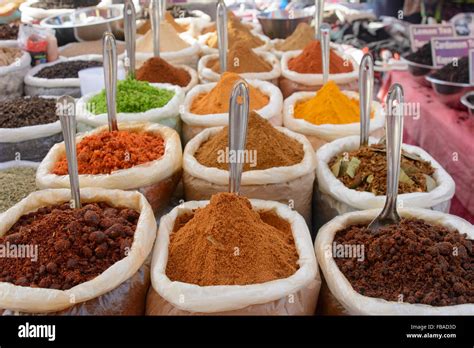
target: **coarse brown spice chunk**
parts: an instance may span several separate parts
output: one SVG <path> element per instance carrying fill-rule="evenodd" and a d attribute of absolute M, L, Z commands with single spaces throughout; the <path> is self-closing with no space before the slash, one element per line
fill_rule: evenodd
<path fill-rule="evenodd" d="M 346 258 L 336 257 L 335 261 L 340 270 L 350 282 L 355 291 L 365 296 L 385 299 L 389 301 L 400 301 L 411 303 L 420 303 L 435 306 L 445 306 L 470 303 L 474 303 L 474 257 L 472 240 L 468 239 L 466 234 L 461 234 L 457 231 L 451 231 L 442 226 L 432 224 L 419 219 L 402 219 L 399 225 L 390 225 L 382 228 L 379 234 L 373 235 L 368 231 L 366 225 L 355 225 L 347 227 L 336 234 L 334 242 L 338 244 L 353 246 L 364 245 L 364 261 L 358 261 L 358 258 Z"/>
<path fill-rule="evenodd" d="M 169 256 L 166 272 L 167 276 L 173 281 L 179 281 L 203 286 L 218 285 L 241 285 L 256 284 L 289 277 L 297 271 L 298 267 L 297 261 L 298 257 L 290 225 L 275 214 L 271 212 L 260 214 L 253 209 L 248 199 L 229 193 L 220 193 L 211 197 L 210 204 L 203 208 L 199 208 L 192 214 L 186 214 L 175 222 L 174 232 L 170 235 Z"/>

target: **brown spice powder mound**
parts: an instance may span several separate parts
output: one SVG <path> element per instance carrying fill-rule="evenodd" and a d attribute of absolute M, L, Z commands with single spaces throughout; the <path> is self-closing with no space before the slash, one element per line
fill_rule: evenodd
<path fill-rule="evenodd" d="M 381 229 L 379 234 L 373 235 L 367 231 L 367 225 L 355 225 L 347 227 L 336 234 L 334 242 L 338 245 L 342 245 L 350 247 L 364 245 L 364 261 L 354 257 L 350 258 L 335 257 L 335 261 L 340 270 L 350 282 L 355 291 L 365 296 L 380 298 L 390 301 L 397 301 L 402 300 L 409 303 L 420 303 L 435 306 L 444 306 L 469 303 L 474 303 L 474 257 L 472 240 L 467 239 L 467 234 L 461 234 L 457 231 L 451 231 L 442 226 L 431 224 L 419 219 L 402 219 L 400 224 L 387 226 Z"/>
<path fill-rule="evenodd" d="M 142 65 L 136 72 L 136 79 L 142 81 L 147 81 L 153 83 L 168 83 L 182 87 L 186 87 L 189 83 L 191 79 L 190 74 L 185 70 L 174 66 L 170 64 L 163 59 L 159 57 L 152 57 L 145 61 Z"/>
<path fill-rule="evenodd" d="M 241 78 L 238 74 L 227 72 L 222 74 L 220 79 L 216 86 L 206 93 L 202 93 L 196 96 L 191 105 L 190 110 L 193 114 L 204 115 L 220 113 L 225 113 L 229 111 L 229 101 L 234 86 Z M 249 88 L 249 100 L 250 104 L 249 106 L 250 110 L 258 110 L 266 106 L 269 101 L 269 97 L 257 88 L 250 85 Z"/>
<path fill-rule="evenodd" d="M 271 125 L 270 122 L 261 117 L 255 112 L 251 112 L 249 115 L 246 149 L 249 154 L 255 153 L 255 163 L 244 162 L 243 171 L 256 170 L 263 170 L 275 167 L 288 166 L 294 165 L 300 163 L 304 156 L 304 152 L 302 144 L 284 134 Z M 228 170 L 229 165 L 228 161 L 222 161 L 222 154 L 228 147 L 228 128 L 227 126 L 202 144 L 195 154 L 197 161 L 207 167 L 212 167 L 224 170 Z"/>
<path fill-rule="evenodd" d="M 261 56 L 256 53 L 250 48 L 240 43 L 238 43 L 229 50 L 227 58 L 227 70 L 236 73 L 248 73 L 269 72 L 273 69 L 272 65 Z M 220 63 L 218 58 L 216 58 L 208 61 L 207 67 L 217 73 L 220 73 Z"/>
<path fill-rule="evenodd" d="M 256 284 L 289 277 L 298 270 L 298 256 L 289 224 L 278 217 L 267 214 L 266 218 L 271 223 L 266 223 L 258 212 L 254 211 L 248 199 L 229 193 L 220 193 L 211 197 L 210 204 L 203 208 L 197 209 L 191 219 L 189 214 L 185 215 L 184 220 L 189 219 L 183 226 L 183 220 L 177 222 L 178 226 L 170 237 L 169 256 L 166 272 L 167 276 L 173 281 L 179 281 L 203 286 L 222 285 L 243 285 Z M 272 225 L 277 225 L 282 228 L 277 228 Z"/>

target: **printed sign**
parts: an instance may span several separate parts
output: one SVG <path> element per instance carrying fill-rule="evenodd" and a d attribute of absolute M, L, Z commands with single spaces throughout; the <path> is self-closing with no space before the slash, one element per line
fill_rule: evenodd
<path fill-rule="evenodd" d="M 432 38 L 431 40 L 432 48 L 433 66 L 441 67 L 452 62 L 456 58 L 460 58 L 468 55 L 470 49 L 474 49 L 474 37 L 452 37 L 450 38 Z"/>
<path fill-rule="evenodd" d="M 410 31 L 410 35 L 411 47 L 412 51 L 415 51 L 431 40 L 431 38 L 438 37 L 452 37 L 456 35 L 453 24 L 449 23 L 450 24 L 419 25 L 410 25 L 409 29 Z"/>
<path fill-rule="evenodd" d="M 474 83 L 474 49 L 470 49 L 472 50 L 469 50 L 469 64 L 470 84 L 473 85 Z"/>

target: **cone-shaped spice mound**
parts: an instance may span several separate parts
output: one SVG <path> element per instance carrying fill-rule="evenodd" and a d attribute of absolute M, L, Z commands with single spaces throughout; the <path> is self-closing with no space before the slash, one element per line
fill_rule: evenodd
<path fill-rule="evenodd" d="M 270 218 L 264 213 L 260 214 L 253 210 L 248 199 L 229 193 L 220 193 L 211 197 L 210 204 L 203 208 L 197 209 L 192 218 L 184 223 L 178 219 L 175 224 L 174 231 L 170 238 L 169 257 L 166 273 L 171 280 L 195 284 L 202 286 L 221 285 L 242 285 L 255 284 L 290 277 L 298 268 L 297 262 L 298 257 L 289 223 L 273 214 Z M 185 215 L 182 219 L 187 220 Z"/>
<path fill-rule="evenodd" d="M 227 63 L 227 71 L 238 73 L 252 73 L 269 72 L 273 69 L 272 65 L 259 55 L 252 49 L 240 43 L 236 43 L 228 52 Z M 209 61 L 207 66 L 216 73 L 220 73 L 220 63 L 218 58 Z"/>

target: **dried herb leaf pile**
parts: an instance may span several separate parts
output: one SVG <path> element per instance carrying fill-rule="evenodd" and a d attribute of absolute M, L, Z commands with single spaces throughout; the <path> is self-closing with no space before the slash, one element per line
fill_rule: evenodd
<path fill-rule="evenodd" d="M 384 144 L 374 144 L 376 145 L 365 146 L 350 152 L 345 152 L 331 159 L 329 166 L 334 175 L 347 187 L 359 191 L 365 191 L 374 193 L 376 195 L 386 195 L 386 181 L 387 171 L 386 152 Z M 428 192 L 434 189 L 438 185 L 433 177 L 434 170 L 429 162 L 423 160 L 419 156 L 402 151 L 399 185 L 398 193 Z"/>

